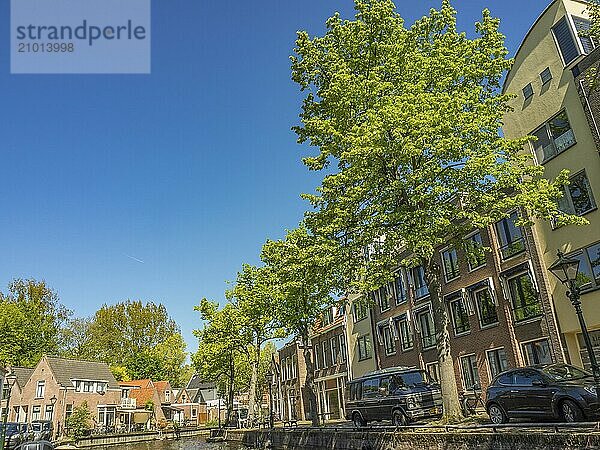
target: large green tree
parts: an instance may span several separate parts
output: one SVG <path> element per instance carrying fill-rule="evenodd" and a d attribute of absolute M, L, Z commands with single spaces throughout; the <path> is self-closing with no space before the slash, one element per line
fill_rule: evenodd
<path fill-rule="evenodd" d="M 391 0 L 355 0 L 356 18 L 343 21 L 337 13 L 327 21 L 327 30 L 323 36 L 311 38 L 306 32 L 299 32 L 292 62 L 292 76 L 306 95 L 302 106 L 301 125 L 296 128 L 300 143 L 308 143 L 318 149 L 317 154 L 303 159 L 308 168 L 325 173 L 317 193 L 306 196 L 314 208 L 305 219 L 314 234 L 335 240 L 346 249 L 347 264 L 359 271 L 355 279 L 355 289 L 362 291 L 374 289 L 391 279 L 391 273 L 400 263 L 423 265 L 433 308 L 445 411 L 448 416 L 461 416 L 450 349 L 449 318 L 442 298 L 440 269 L 434 256 L 437 248 L 444 244 L 461 245 L 461 237 L 475 229 L 485 227 L 506 216 L 508 211 L 517 209 L 523 212 L 524 224 L 529 217 L 555 218 L 561 223 L 582 221 L 561 214 L 556 205 L 566 173 L 555 180 L 544 180 L 542 167 L 532 165 L 529 153 L 521 151 L 530 138 L 507 140 L 499 133 L 503 116 L 509 109 L 509 96 L 501 94 L 500 85 L 504 73 L 511 65 L 497 21 L 486 9 L 472 39 L 456 29 L 456 12 L 447 0 L 411 26 L 406 26 Z M 363 258 L 365 247 L 369 249 L 367 262 Z"/>
<path fill-rule="evenodd" d="M 112 305 L 103 305 L 94 315 L 89 326 L 90 350 L 94 352 L 97 359 L 113 365 L 120 365 L 133 360 L 145 351 L 149 351 L 179 332 L 179 328 L 175 322 L 169 315 L 165 306 L 151 302 L 134 301 L 128 300 Z"/>
<path fill-rule="evenodd" d="M 319 425 L 314 387 L 314 367 L 310 335 L 317 323 L 327 309 L 336 304 L 335 294 L 341 294 L 344 283 L 339 268 L 339 247 L 335 241 L 314 236 L 302 224 L 299 228 L 288 232 L 284 240 L 268 241 L 263 246 L 261 257 L 270 273 L 275 302 L 274 315 L 279 327 L 288 335 L 298 339 L 302 347 L 307 374 L 302 388 L 309 403 L 309 413 L 314 426 Z"/>
<path fill-rule="evenodd" d="M 32 367 L 38 362 L 43 354 L 58 354 L 60 347 L 60 331 L 71 313 L 60 303 L 58 294 L 43 281 L 16 279 L 9 284 L 7 294 L 0 292 L 0 361 L 6 364 Z"/>
<path fill-rule="evenodd" d="M 263 345 L 268 341 L 277 337 L 283 337 L 274 316 L 275 300 L 270 272 L 267 268 L 244 264 L 241 272 L 238 273 L 234 286 L 226 292 L 226 297 L 232 301 L 239 312 L 243 328 L 250 332 L 252 341 L 251 346 L 251 378 L 249 392 L 249 417 L 251 421 L 257 409 L 256 405 L 259 382 L 259 375 Z"/>

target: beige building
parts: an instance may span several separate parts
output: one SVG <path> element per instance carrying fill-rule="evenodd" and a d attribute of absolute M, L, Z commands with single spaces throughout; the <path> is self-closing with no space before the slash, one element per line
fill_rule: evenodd
<path fill-rule="evenodd" d="M 506 115 L 504 130 L 506 136 L 511 138 L 533 135 L 539 138 L 528 147 L 536 164 L 544 165 L 546 177 L 555 178 L 564 168 L 570 171 L 570 183 L 559 206 L 565 211 L 584 217 L 591 223 L 587 226 L 557 226 L 553 223 L 539 222 L 535 228 L 537 244 L 547 268 L 556 258 L 557 248 L 580 261 L 579 283 L 582 293 L 583 310 L 596 350 L 600 355 L 600 228 L 600 213 L 596 207 L 600 197 L 600 158 L 597 145 L 599 141 L 597 132 L 598 102 L 593 102 L 586 89 L 585 69 L 596 62 L 599 56 L 592 39 L 581 34 L 590 26 L 584 0 L 554 0 L 546 8 L 525 37 L 516 55 L 514 65 L 507 76 L 504 91 L 516 95 L 512 102 L 513 111 Z M 573 308 L 566 296 L 566 289 L 549 274 L 547 282 L 554 301 L 560 329 L 570 360 L 577 365 L 590 366 L 581 339 L 579 324 Z"/>
<path fill-rule="evenodd" d="M 349 374 L 349 378 L 353 379 L 361 376 L 368 372 L 376 370 L 378 366 L 376 362 L 376 356 L 374 352 L 373 338 L 370 309 L 364 299 L 362 295 L 350 294 L 348 298 L 348 305 L 346 309 L 346 331 L 348 346 Z"/>

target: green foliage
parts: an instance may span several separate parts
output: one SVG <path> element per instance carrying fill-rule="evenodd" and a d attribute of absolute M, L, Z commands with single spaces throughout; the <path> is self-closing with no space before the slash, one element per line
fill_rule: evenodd
<path fill-rule="evenodd" d="M 60 355 L 67 358 L 82 359 L 89 360 L 95 358 L 92 348 L 92 337 L 90 333 L 91 320 L 86 318 L 75 318 L 68 321 L 61 330 L 60 335 Z"/>
<path fill-rule="evenodd" d="M 60 346 L 60 331 L 71 312 L 61 305 L 57 293 L 49 287 L 42 281 L 17 279 L 10 283 L 6 294 L 0 292 L 0 360 L 11 365 L 34 367 L 44 354 L 58 354 Z"/>
<path fill-rule="evenodd" d="M 74 408 L 70 417 L 66 419 L 65 425 L 68 436 L 69 436 L 75 439 L 79 439 L 87 435 L 92 428 L 92 414 L 85 400 L 82 404 Z"/>
<path fill-rule="evenodd" d="M 130 381 L 132 380 L 131 376 L 128 372 L 127 368 L 123 366 L 117 365 L 113 366 L 111 366 L 110 369 L 112 373 L 116 380 L 120 382 L 123 381 Z"/>
<path fill-rule="evenodd" d="M 172 386 L 182 386 L 186 380 L 184 377 L 186 373 L 185 363 L 187 356 L 186 349 L 186 345 L 181 335 L 177 333 L 170 336 L 164 341 L 151 348 L 143 350 L 127 361 L 126 368 L 127 375 L 133 379 L 144 379 L 148 378 L 155 381 L 166 380 L 170 382 Z"/>
<path fill-rule="evenodd" d="M 104 305 L 96 313 L 92 319 L 89 329 L 91 345 L 91 349 L 99 360 L 112 364 L 121 364 L 135 359 L 142 353 L 155 347 L 179 332 L 178 326 L 170 317 L 164 305 L 151 302 L 132 301 L 128 300 L 114 305 Z"/>
<path fill-rule="evenodd" d="M 346 278 L 353 281 L 347 286 L 359 292 L 372 290 L 391 280 L 393 270 L 400 264 L 423 264 L 430 289 L 438 340 L 441 376 L 447 414 L 460 414 L 452 362 L 449 356 L 449 316 L 440 296 L 440 270 L 433 258 L 436 248 L 445 243 L 460 244 L 462 236 L 474 229 L 485 227 L 506 216 L 508 211 L 515 209 L 525 212 L 524 223 L 531 217 L 545 219 L 556 218 L 559 223 L 583 223 L 581 218 L 563 215 L 556 204 L 568 175 L 565 171 L 555 180 L 543 179 L 543 167 L 533 165 L 529 152 L 521 151 L 531 138 L 506 139 L 499 132 L 510 97 L 500 92 L 502 76 L 511 65 L 497 19 L 484 9 L 481 21 L 475 24 L 476 38 L 470 39 L 456 28 L 456 12 L 447 0 L 443 0 L 441 7 L 407 27 L 391 0 L 355 0 L 356 20 L 343 20 L 337 15 L 329 18 L 324 36 L 311 38 L 306 32 L 299 32 L 292 62 L 292 76 L 306 95 L 302 106 L 301 125 L 295 128 L 299 141 L 318 148 L 317 154 L 305 158 L 304 163 L 311 170 L 324 171 L 323 180 L 316 193 L 304 195 L 315 209 L 306 214 L 306 224 L 316 236 L 336 241 L 341 247 L 339 263 Z"/>

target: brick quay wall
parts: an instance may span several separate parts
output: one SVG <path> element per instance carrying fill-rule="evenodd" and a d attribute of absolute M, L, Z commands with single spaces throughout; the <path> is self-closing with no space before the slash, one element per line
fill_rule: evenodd
<path fill-rule="evenodd" d="M 557 430 L 552 427 L 542 429 L 512 429 L 455 431 L 442 429 L 429 431 L 419 430 L 398 432 L 377 430 L 327 429 L 308 428 L 304 429 L 277 429 L 273 431 L 266 430 L 228 431 L 226 440 L 240 443 L 251 448 L 278 450 L 411 450 L 416 449 L 433 450 L 553 450 L 600 449 L 600 430 L 569 429 Z"/>

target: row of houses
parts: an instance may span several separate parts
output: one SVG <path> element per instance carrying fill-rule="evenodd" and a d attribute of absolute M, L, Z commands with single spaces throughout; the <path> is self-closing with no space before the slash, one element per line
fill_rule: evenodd
<path fill-rule="evenodd" d="M 168 381 L 138 380 L 117 382 L 106 363 L 43 356 L 35 368 L 9 367 L 0 371 L 4 374 L 2 385 L 2 418 L 6 412 L 8 421 L 24 423 L 36 421 L 51 421 L 58 436 L 64 432 L 66 421 L 77 407 L 86 402 L 92 416 L 91 427 L 102 431 L 129 431 L 163 426 L 170 422 L 188 425 L 201 425 L 216 418 L 220 410 L 216 384 L 204 382 L 195 374 L 184 388 L 173 388 Z"/>
<path fill-rule="evenodd" d="M 529 228 L 517 227 L 518 211 L 486 229 L 475 230 L 463 238 L 468 245 L 489 247 L 491 251 L 473 259 L 456 248 L 439 247 L 437 258 L 444 275 L 443 293 L 451 323 L 451 349 L 458 389 L 469 390 L 476 383 L 485 388 L 496 374 L 510 367 L 553 362 L 565 362 L 591 369 L 576 315 L 563 285 L 548 272 L 558 249 L 580 262 L 578 280 L 583 310 L 591 335 L 594 352 L 600 357 L 600 217 L 595 198 L 600 192 L 600 89 L 592 89 L 590 75 L 598 66 L 600 51 L 596 42 L 584 33 L 590 26 L 586 0 L 553 0 L 540 15 L 522 42 L 504 85 L 504 92 L 514 95 L 512 110 L 505 116 L 504 133 L 509 138 L 535 134 L 538 139 L 524 150 L 531 154 L 532 163 L 544 166 L 546 177 L 553 178 L 567 168 L 572 176 L 559 206 L 565 211 L 585 218 L 592 224 L 586 227 L 564 226 L 539 221 Z M 436 380 L 439 376 L 432 308 L 422 267 L 398 267 L 394 281 L 369 295 L 370 302 L 352 294 L 343 308 L 333 309 L 312 337 L 311 352 L 314 363 L 318 413 L 324 420 L 343 417 L 345 384 L 369 371 L 401 365 L 422 367 Z M 297 343 L 291 342 L 279 350 L 275 363 L 276 376 L 272 390 L 274 409 L 282 419 L 306 419 L 311 416 L 306 394 L 302 389 L 306 375 L 302 352 Z"/>

